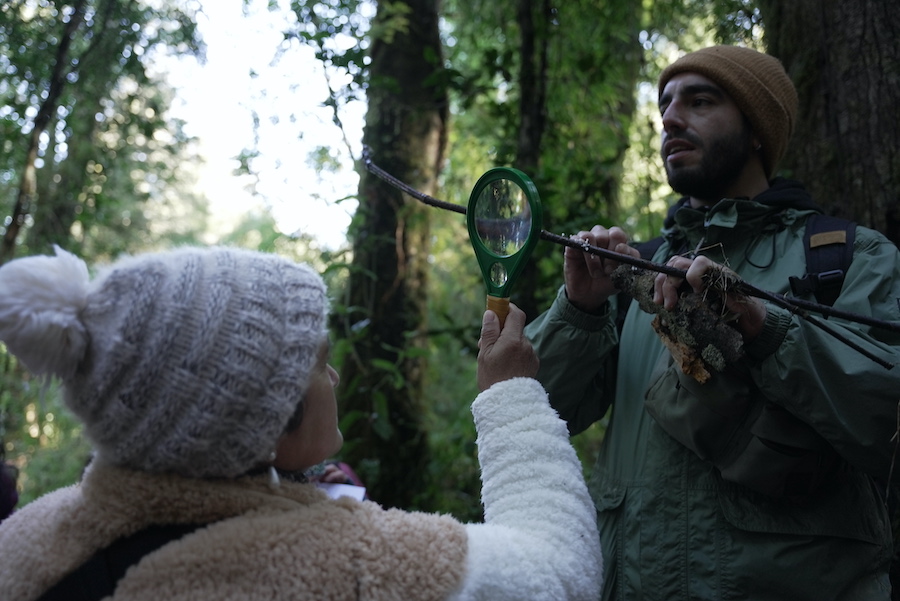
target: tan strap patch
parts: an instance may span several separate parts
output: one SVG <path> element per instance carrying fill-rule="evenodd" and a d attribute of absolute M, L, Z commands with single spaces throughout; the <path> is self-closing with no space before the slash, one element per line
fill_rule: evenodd
<path fill-rule="evenodd" d="M 824 232 L 815 234 L 810 237 L 810 248 L 814 248 L 832 244 L 846 244 L 847 238 L 847 234 L 846 230 L 834 230 L 836 231 Z"/>

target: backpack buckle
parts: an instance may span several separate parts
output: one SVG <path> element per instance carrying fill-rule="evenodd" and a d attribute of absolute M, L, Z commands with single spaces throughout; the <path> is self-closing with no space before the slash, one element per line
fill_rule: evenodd
<path fill-rule="evenodd" d="M 789 280 L 792 293 L 796 296 L 801 296 L 809 294 L 813 294 L 822 289 L 842 285 L 844 274 L 843 270 L 837 269 L 814 274 L 807 274 L 801 277 L 791 276 Z"/>

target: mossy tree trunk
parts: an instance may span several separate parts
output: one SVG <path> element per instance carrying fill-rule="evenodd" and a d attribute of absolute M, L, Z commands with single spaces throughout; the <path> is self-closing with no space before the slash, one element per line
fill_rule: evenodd
<path fill-rule="evenodd" d="M 351 230 L 353 257 L 349 280 L 348 311 L 342 318 L 353 349 L 342 364 L 343 383 L 339 391 L 343 414 L 347 416 L 345 458 L 360 471 L 372 498 L 385 506 L 414 508 L 429 460 L 423 413 L 423 357 L 428 269 L 430 209 L 363 171 L 359 191 L 359 206 Z M 363 140 L 370 150 L 373 162 L 425 194 L 434 195 L 445 148 L 448 105 L 443 79 L 442 51 L 438 28 L 438 0 L 404 0 L 397 2 L 380 2 L 372 31 L 370 79 L 367 114 Z"/>
<path fill-rule="evenodd" d="M 896 244 L 900 243 L 900 123 L 897 110 L 900 100 L 900 14 L 891 0 L 794 0 L 790 2 L 759 0 L 768 51 L 781 59 L 798 88 L 800 111 L 795 135 L 784 164 L 789 174 L 804 182 L 814 197 L 829 213 L 853 220 L 882 232 Z M 899 485 L 888 486 L 895 542 L 900 540 Z M 900 561 L 896 554 L 891 569 L 892 599 L 900 600 Z"/>

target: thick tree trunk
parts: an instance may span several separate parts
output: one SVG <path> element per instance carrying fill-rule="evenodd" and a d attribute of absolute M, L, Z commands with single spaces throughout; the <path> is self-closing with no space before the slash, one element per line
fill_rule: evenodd
<path fill-rule="evenodd" d="M 386 506 L 413 507 L 428 461 L 426 434 L 422 420 L 422 334 L 425 329 L 430 209 L 363 171 L 360 183 L 360 203 L 351 232 L 354 256 L 349 281 L 349 313 L 341 319 L 354 348 L 342 367 L 343 386 L 339 389 L 343 415 L 361 416 L 345 427 L 348 441 L 345 457 L 360 471 L 372 498 Z M 434 195 L 446 141 L 447 97 L 439 75 L 443 67 L 438 25 L 438 0 L 407 0 L 380 5 L 372 31 L 393 32 L 373 39 L 367 117 L 363 140 L 380 166 L 425 194 Z"/>
<path fill-rule="evenodd" d="M 897 110 L 900 102 L 900 17 L 894 0 L 759 0 L 769 52 L 781 59 L 798 88 L 800 109 L 795 136 L 783 166 L 788 174 L 804 182 L 814 197 L 827 211 L 881 231 L 896 244 L 900 242 L 900 123 Z M 893 520 L 895 543 L 900 529 L 900 511 L 896 510 L 900 486 L 889 486 L 889 505 L 894 508 Z M 900 600 L 900 563 L 895 556 L 891 569 L 892 599 Z"/>
<path fill-rule="evenodd" d="M 814 197 L 830 213 L 851 219 L 885 233 L 895 243 L 900 242 L 900 123 L 896 110 L 900 103 L 900 16 L 892 0 L 795 0 L 791 2 L 760 0 L 768 51 L 781 59 L 798 88 L 800 109 L 795 136 L 783 166 L 787 174 L 804 182 Z"/>
<path fill-rule="evenodd" d="M 521 36 L 520 45 L 521 67 L 519 77 L 520 94 L 519 105 L 520 118 L 516 152 L 516 167 L 528 175 L 536 175 L 539 169 L 543 138 L 547 122 L 547 82 L 549 32 L 552 17 L 550 3 L 545 0 L 519 0 L 517 19 Z M 538 273 L 536 261 L 531 260 L 525 266 L 512 292 L 512 299 L 526 314 L 529 320 L 535 318 L 544 307 L 539 306 L 534 293 L 538 285 Z"/>

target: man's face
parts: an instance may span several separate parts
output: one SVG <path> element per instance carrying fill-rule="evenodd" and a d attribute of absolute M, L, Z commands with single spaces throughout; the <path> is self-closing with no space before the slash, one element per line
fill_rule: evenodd
<path fill-rule="evenodd" d="M 714 203 L 722 198 L 739 195 L 739 184 L 753 152 L 753 136 L 748 122 L 729 95 L 710 79 L 696 73 L 682 73 L 674 76 L 667 83 L 659 99 L 663 128 L 661 153 L 670 186 L 678 193 L 706 203 Z"/>

